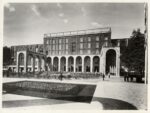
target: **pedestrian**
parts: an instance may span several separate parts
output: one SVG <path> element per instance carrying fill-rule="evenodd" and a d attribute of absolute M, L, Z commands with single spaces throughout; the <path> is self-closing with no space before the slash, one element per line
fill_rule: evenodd
<path fill-rule="evenodd" d="M 103 76 L 103 80 L 104 82 L 105 75 L 103 73 L 102 78 Z"/>
<path fill-rule="evenodd" d="M 60 77 L 59 75 L 61 82 L 63 77 L 62 72 L 60 72 Z"/>
<path fill-rule="evenodd" d="M 110 79 L 110 73 L 109 71 L 108 76 Z"/>
<path fill-rule="evenodd" d="M 7 77 L 9 77 L 10 71 L 11 71 L 10 66 L 7 71 Z"/>

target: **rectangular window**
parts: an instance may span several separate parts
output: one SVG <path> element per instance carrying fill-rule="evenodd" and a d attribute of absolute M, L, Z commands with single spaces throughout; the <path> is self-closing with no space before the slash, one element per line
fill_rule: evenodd
<path fill-rule="evenodd" d="M 80 54 L 83 54 L 83 50 L 80 50 Z"/>
<path fill-rule="evenodd" d="M 55 40 L 53 38 L 53 44 L 55 44 Z"/>
<path fill-rule="evenodd" d="M 59 44 L 61 44 L 62 40 L 60 38 L 59 40 Z"/>
<path fill-rule="evenodd" d="M 68 50 L 67 49 L 66 54 L 68 54 Z"/>
<path fill-rule="evenodd" d="M 87 50 L 87 53 L 90 54 L 92 52 L 89 50 Z"/>
<path fill-rule="evenodd" d="M 99 54 L 99 50 L 97 48 L 96 50 L 96 54 Z"/>
<path fill-rule="evenodd" d="M 99 36 L 96 36 L 96 41 L 99 41 Z"/>
<path fill-rule="evenodd" d="M 80 42 L 83 42 L 83 38 L 80 38 Z"/>
<path fill-rule="evenodd" d="M 59 50 L 61 50 L 61 44 L 59 44 Z"/>
<path fill-rule="evenodd" d="M 58 50 L 58 45 L 56 45 L 56 50 Z"/>
<path fill-rule="evenodd" d="M 66 43 L 68 43 L 68 39 L 66 37 Z"/>
<path fill-rule="evenodd" d="M 55 50 L 55 45 L 52 45 L 52 50 Z"/>
<path fill-rule="evenodd" d="M 80 43 L 80 49 L 83 49 L 83 43 Z"/>
<path fill-rule="evenodd" d="M 61 51 L 59 51 L 59 55 L 61 55 Z"/>
<path fill-rule="evenodd" d="M 88 43 L 88 48 L 91 48 L 91 43 Z"/>
<path fill-rule="evenodd" d="M 73 42 L 71 44 L 71 52 L 75 52 L 76 48 L 76 44 L 77 43 Z"/>
<path fill-rule="evenodd" d="M 66 49 L 68 49 L 68 44 L 66 44 Z"/>
<path fill-rule="evenodd" d="M 91 41 L 91 37 L 88 37 L 88 41 Z"/>
<path fill-rule="evenodd" d="M 48 49 L 51 50 L 51 45 L 50 46 L 49 44 Z"/>
<path fill-rule="evenodd" d="M 96 48 L 99 48 L 99 43 L 96 43 Z"/>

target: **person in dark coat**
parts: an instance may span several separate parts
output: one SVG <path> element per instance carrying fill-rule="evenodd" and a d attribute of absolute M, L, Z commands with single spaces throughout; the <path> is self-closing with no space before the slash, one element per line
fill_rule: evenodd
<path fill-rule="evenodd" d="M 104 82 L 105 75 L 103 73 L 102 77 Z"/>

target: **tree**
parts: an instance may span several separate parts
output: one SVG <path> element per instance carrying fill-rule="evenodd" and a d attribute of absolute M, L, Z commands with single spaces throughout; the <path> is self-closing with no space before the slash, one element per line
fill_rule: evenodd
<path fill-rule="evenodd" d="M 9 65 L 10 64 L 11 56 L 11 51 L 9 47 L 5 46 L 4 48 L 3 46 L 3 65 Z"/>
<path fill-rule="evenodd" d="M 144 46 L 145 42 L 145 38 L 144 33 L 143 35 L 140 31 L 140 29 L 136 30 L 133 30 L 132 35 L 128 42 L 128 46 L 126 47 L 122 53 L 121 60 L 126 67 L 128 67 L 129 70 L 132 70 L 137 71 L 141 73 L 144 72 L 145 58 L 145 50 Z"/>

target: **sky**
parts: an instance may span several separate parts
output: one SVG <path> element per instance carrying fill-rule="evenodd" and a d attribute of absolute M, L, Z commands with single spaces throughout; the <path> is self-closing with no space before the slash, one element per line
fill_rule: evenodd
<path fill-rule="evenodd" d="M 59 32 L 79 30 L 98 28 L 105 27 L 111 27 L 112 31 L 111 39 L 115 39 L 128 38 L 131 36 L 133 30 L 136 29 L 140 28 L 142 33 L 144 30 L 144 3 L 8 3 L 4 5 L 4 28 L 3 45 L 6 46 L 18 45 L 37 44 L 42 44 L 43 42 L 44 34 L 47 33 Z"/>

